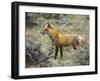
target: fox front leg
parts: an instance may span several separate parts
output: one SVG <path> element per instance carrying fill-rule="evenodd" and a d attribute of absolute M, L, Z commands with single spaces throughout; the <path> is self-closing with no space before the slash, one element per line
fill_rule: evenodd
<path fill-rule="evenodd" d="M 60 50 L 61 58 L 63 58 L 63 55 L 62 46 L 60 46 Z"/>
<path fill-rule="evenodd" d="M 55 57 L 56 60 L 58 53 L 58 47 L 56 46 Z"/>

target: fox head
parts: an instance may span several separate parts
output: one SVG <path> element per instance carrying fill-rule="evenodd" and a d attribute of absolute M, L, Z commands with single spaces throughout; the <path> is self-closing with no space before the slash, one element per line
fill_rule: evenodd
<path fill-rule="evenodd" d="M 44 27 L 43 34 L 45 34 L 56 29 L 55 28 L 51 23 L 46 23 Z"/>

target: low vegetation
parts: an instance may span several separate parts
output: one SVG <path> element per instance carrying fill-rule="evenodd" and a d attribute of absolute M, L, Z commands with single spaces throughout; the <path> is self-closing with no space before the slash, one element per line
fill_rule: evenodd
<path fill-rule="evenodd" d="M 85 65 L 89 65 L 89 16 L 87 15 L 80 15 L 62 14 L 56 14 L 38 13 L 30 13 L 26 12 L 26 20 L 25 25 L 26 23 L 25 34 L 25 66 L 26 68 L 41 67 L 52 67 L 69 66 L 76 66 Z M 80 47 L 75 50 L 70 46 L 68 47 L 64 47 L 63 50 L 63 57 L 61 60 L 60 53 L 58 54 L 57 59 L 54 59 L 55 53 L 55 47 L 53 43 L 46 33 L 44 36 L 42 33 L 45 24 L 48 23 L 48 22 L 54 24 L 60 31 L 65 32 L 78 34 L 82 36 L 86 39 L 86 41 L 85 43 L 80 46 L 82 47 Z"/>

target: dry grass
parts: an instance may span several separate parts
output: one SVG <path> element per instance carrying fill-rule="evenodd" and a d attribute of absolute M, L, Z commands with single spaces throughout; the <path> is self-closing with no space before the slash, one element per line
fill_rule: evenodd
<path fill-rule="evenodd" d="M 43 57 L 39 58 L 38 59 L 44 58 L 45 57 L 47 62 L 40 62 L 36 64 L 32 61 L 33 62 L 26 62 L 26 66 L 27 68 L 38 67 L 51 67 L 68 66 L 74 66 L 85 65 L 89 65 L 89 18 L 88 16 L 80 15 L 66 15 L 65 17 L 66 21 L 62 21 L 57 19 L 52 18 L 50 19 L 46 19 L 43 17 L 38 17 L 36 21 L 39 24 L 35 25 L 26 25 L 25 37 L 26 39 L 27 40 L 35 44 L 39 44 L 41 45 L 39 49 L 36 51 L 41 51 L 42 51 Z M 59 30 L 65 32 L 69 32 L 79 34 L 83 36 L 87 39 L 86 43 L 76 50 L 73 50 L 72 47 L 64 47 L 63 50 L 63 57 L 61 60 L 60 56 L 60 52 L 58 55 L 58 56 L 56 60 L 54 58 L 55 52 L 54 54 L 55 49 L 53 44 L 52 46 L 52 42 L 51 39 L 47 36 L 49 35 L 43 35 L 41 32 L 43 31 L 44 25 L 47 21 L 54 24 L 55 25 L 56 25 Z M 33 55 L 35 56 L 35 54 L 34 50 L 31 50 Z M 31 43 L 29 47 L 32 47 Z M 52 50 L 49 49 L 53 48 L 53 53 Z M 42 53 L 40 52 L 39 56 Z M 51 52 L 51 53 L 49 56 L 50 51 Z M 33 57 L 35 58 L 37 57 Z M 36 61 L 35 59 L 34 61 Z M 27 41 L 26 42 L 27 44 Z"/>

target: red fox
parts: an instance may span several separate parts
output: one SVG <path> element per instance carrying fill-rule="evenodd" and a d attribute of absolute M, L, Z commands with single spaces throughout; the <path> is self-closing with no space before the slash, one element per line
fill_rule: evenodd
<path fill-rule="evenodd" d="M 82 40 L 83 42 L 84 40 L 85 39 L 81 36 L 76 34 L 72 34 L 61 32 L 58 30 L 57 29 L 55 26 L 50 23 L 47 23 L 44 28 L 44 32 L 43 30 L 44 35 L 46 32 L 51 39 L 55 45 L 56 49 L 55 54 L 55 60 L 57 58 L 58 52 L 60 48 L 61 59 L 63 57 L 63 53 L 62 48 L 64 46 L 72 46 L 75 51 L 77 47 L 80 46 Z"/>

